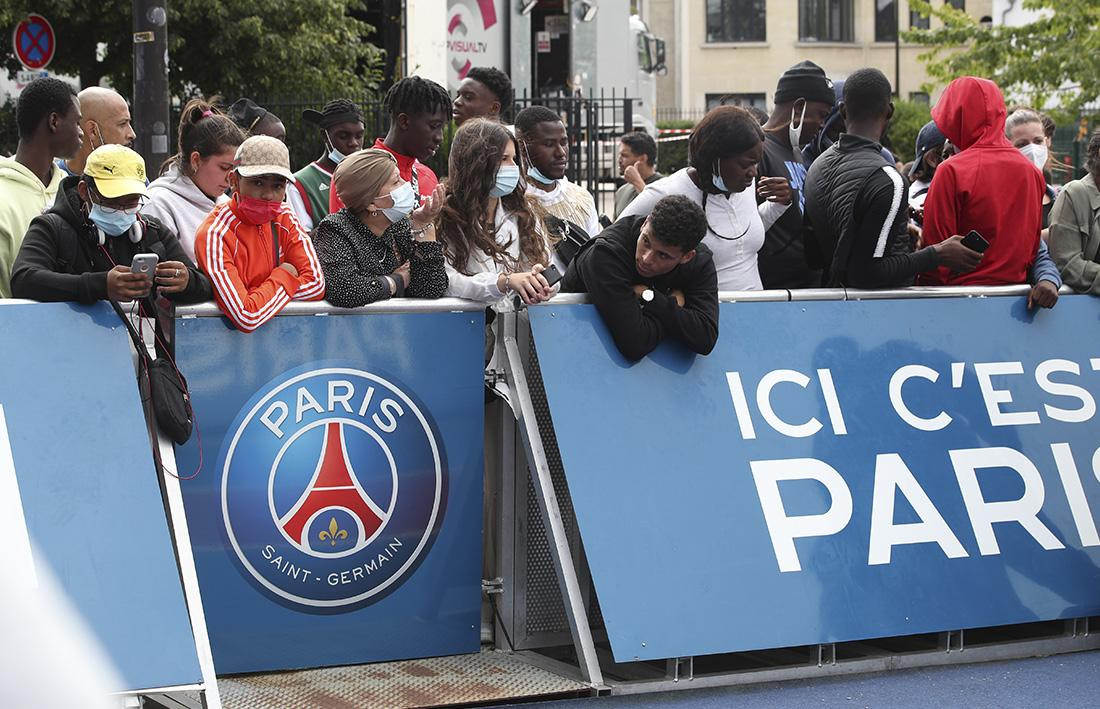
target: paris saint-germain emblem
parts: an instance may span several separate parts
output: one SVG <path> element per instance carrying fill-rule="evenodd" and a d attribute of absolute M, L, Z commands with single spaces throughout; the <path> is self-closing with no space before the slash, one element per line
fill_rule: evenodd
<path fill-rule="evenodd" d="M 339 609 L 369 602 L 402 583 L 426 552 L 441 521 L 446 497 L 446 464 L 430 420 L 409 394 L 392 382 L 369 372 L 348 368 L 323 368 L 290 375 L 259 393 L 240 415 L 223 460 L 221 493 L 225 530 L 243 569 L 265 588 L 287 602 L 315 608 Z"/>

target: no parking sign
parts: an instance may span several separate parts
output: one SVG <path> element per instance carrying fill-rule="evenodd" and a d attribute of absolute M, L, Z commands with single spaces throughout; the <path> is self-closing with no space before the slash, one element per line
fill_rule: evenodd
<path fill-rule="evenodd" d="M 24 67 L 30 70 L 40 70 L 48 66 L 54 55 L 56 48 L 56 38 L 53 28 L 45 18 L 36 14 L 29 14 L 24 20 L 17 25 L 13 34 L 13 42 L 15 54 Z"/>

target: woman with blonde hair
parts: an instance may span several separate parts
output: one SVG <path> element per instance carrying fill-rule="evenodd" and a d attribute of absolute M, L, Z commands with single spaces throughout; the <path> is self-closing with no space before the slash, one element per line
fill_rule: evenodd
<path fill-rule="evenodd" d="M 322 219 L 314 231 L 313 240 L 327 285 L 326 298 L 331 304 L 342 307 L 355 307 L 393 297 L 439 298 L 446 292 L 448 282 L 441 245 L 436 241 L 433 221 L 443 201 L 443 188 L 439 187 L 414 211 L 416 197 L 410 183 L 401 178 L 393 155 L 381 149 L 364 149 L 344 158 L 335 170 L 332 184 L 344 207 Z"/>
<path fill-rule="evenodd" d="M 514 136 L 501 124 L 481 119 L 473 119 L 466 122 L 456 131 L 450 149 L 446 190 L 438 220 L 438 235 L 446 255 L 448 274 L 448 295 L 489 303 L 515 292 L 529 305 L 550 298 L 551 287 L 541 273 L 550 262 L 552 253 L 537 209 L 526 196 L 516 157 L 517 146 Z"/>

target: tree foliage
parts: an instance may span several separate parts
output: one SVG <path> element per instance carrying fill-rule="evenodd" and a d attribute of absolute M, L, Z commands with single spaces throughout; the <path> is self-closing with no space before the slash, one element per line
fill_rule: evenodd
<path fill-rule="evenodd" d="M 929 75 L 942 85 L 964 74 L 993 79 L 1008 96 L 1038 106 L 1048 105 L 1048 101 L 1069 110 L 1077 110 L 1083 105 L 1100 97 L 1100 3 L 1096 0 L 1023 0 L 1022 8 L 1041 12 L 1039 18 L 1021 26 L 994 25 L 984 26 L 965 13 L 945 4 L 934 7 L 926 0 L 910 0 L 911 9 L 940 19 L 942 26 L 926 30 L 913 30 L 903 33 L 904 40 L 929 47 L 919 58 L 925 62 Z"/>
<path fill-rule="evenodd" d="M 307 93 L 357 93 L 376 88 L 381 76 L 382 50 L 366 41 L 375 29 L 349 13 L 362 7 L 362 0 L 267 0 L 262 3 L 242 3 L 219 0 L 168 0 L 168 46 L 170 86 L 173 96 L 193 93 L 265 96 Z M 128 0 L 36 0 L 33 11 L 45 16 L 53 26 L 59 43 L 50 71 L 79 76 L 82 86 L 97 85 L 103 77 L 125 96 L 132 92 L 132 3 Z M 10 33 L 27 12 L 28 4 L 14 0 L 0 0 L 0 22 Z M 9 55 L 5 65 L 11 72 L 19 68 L 14 55 Z"/>
<path fill-rule="evenodd" d="M 930 108 L 928 102 L 901 100 L 896 100 L 895 105 L 895 111 L 890 123 L 887 133 L 891 144 L 891 150 L 897 158 L 903 162 L 907 162 L 913 159 L 916 139 L 921 128 L 931 119 Z"/>

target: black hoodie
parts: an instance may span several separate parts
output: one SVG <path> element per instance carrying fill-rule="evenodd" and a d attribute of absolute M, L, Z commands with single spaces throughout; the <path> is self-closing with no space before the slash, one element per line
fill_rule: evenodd
<path fill-rule="evenodd" d="M 176 236 L 156 219 L 148 216 L 138 216 L 144 226 L 142 238 L 135 244 L 127 234 L 116 237 L 107 236 L 102 247 L 98 244 L 98 230 L 85 216 L 77 190 L 80 176 L 70 176 L 62 181 L 53 206 L 31 222 L 13 266 L 11 280 L 12 296 L 46 302 L 76 302 L 89 304 L 107 298 L 107 273 L 115 264 L 129 266 L 136 253 L 156 253 L 161 261 L 180 261 L 189 271 L 188 285 L 184 291 L 166 295 L 167 299 L 183 304 L 212 300 L 212 288 L 208 279 L 185 254 Z"/>
<path fill-rule="evenodd" d="M 646 216 L 633 216 L 620 219 L 584 245 L 569 267 L 562 281 L 561 292 L 586 292 L 608 328 L 618 348 L 626 359 L 637 360 L 648 354 L 668 335 L 698 354 L 708 354 L 716 344 L 718 333 L 717 278 L 710 249 L 700 242 L 693 259 L 656 278 L 646 278 L 637 273 L 635 258 L 636 246 Z M 635 284 L 645 284 L 654 290 L 654 300 L 643 305 L 633 290 Z M 669 293 L 679 289 L 685 296 L 685 305 L 681 308 Z"/>

